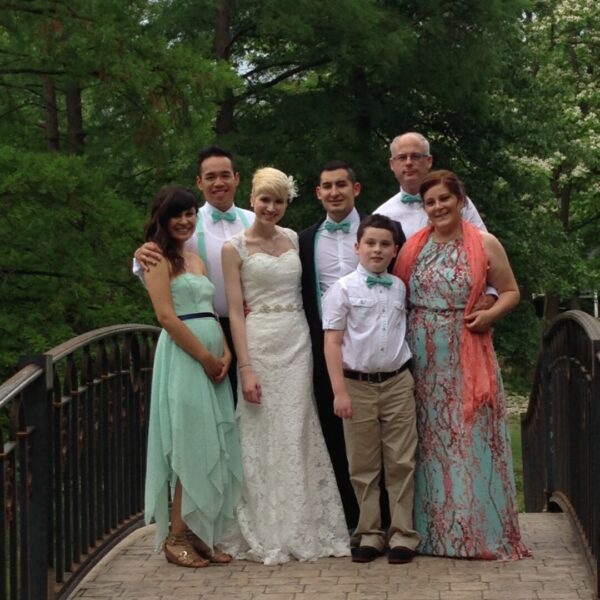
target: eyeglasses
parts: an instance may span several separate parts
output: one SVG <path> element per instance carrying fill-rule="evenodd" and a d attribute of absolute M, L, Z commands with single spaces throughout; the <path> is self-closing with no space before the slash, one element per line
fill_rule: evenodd
<path fill-rule="evenodd" d="M 393 161 L 397 161 L 401 163 L 405 163 L 409 159 L 413 162 L 417 162 L 429 156 L 428 154 L 419 153 L 415 153 L 403 154 L 399 154 L 391 158 Z"/>

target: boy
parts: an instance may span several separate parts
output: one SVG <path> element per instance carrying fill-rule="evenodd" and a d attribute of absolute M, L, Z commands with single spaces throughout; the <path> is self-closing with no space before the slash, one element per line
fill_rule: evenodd
<path fill-rule="evenodd" d="M 343 420 L 345 442 L 351 480 L 360 510 L 359 522 L 354 535 L 360 537 L 359 545 L 352 549 L 352 561 L 369 562 L 383 554 L 387 537 L 389 548 L 388 561 L 393 564 L 410 562 L 420 539 L 413 527 L 414 457 L 417 441 L 413 378 L 408 368 L 411 354 L 406 342 L 405 286 L 400 279 L 387 273 L 387 268 L 398 252 L 397 231 L 392 220 L 382 215 L 371 215 L 363 220 L 358 229 L 355 250 L 360 262 L 356 270 L 343 277 L 331 286 L 323 298 L 323 328 L 325 332 L 325 356 L 334 394 L 334 413 Z M 390 504 L 391 524 L 386 536 L 381 528 L 379 489 L 382 461 Z"/>

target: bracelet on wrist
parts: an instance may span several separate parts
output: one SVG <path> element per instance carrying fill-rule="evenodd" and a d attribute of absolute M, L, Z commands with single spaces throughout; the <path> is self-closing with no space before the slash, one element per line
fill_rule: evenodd
<path fill-rule="evenodd" d="M 238 368 L 241 369 L 246 367 L 250 367 L 252 366 L 248 363 L 242 365 L 238 365 Z"/>

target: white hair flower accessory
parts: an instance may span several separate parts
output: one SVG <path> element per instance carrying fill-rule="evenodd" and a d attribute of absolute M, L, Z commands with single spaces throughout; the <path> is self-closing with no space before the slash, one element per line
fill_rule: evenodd
<path fill-rule="evenodd" d="M 293 177 L 293 176 L 289 175 L 287 178 L 288 180 L 288 202 L 291 203 L 293 199 L 297 197 L 298 195 L 298 188 L 297 183 Z"/>

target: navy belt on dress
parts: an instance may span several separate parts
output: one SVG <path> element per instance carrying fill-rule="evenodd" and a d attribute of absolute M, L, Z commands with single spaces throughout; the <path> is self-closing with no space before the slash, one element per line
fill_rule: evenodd
<path fill-rule="evenodd" d="M 409 368 L 411 361 L 409 360 L 396 370 L 391 372 L 380 372 L 368 373 L 346 369 L 343 372 L 345 377 L 350 379 L 372 383 L 381 383 L 394 376 L 399 374 Z"/>
<path fill-rule="evenodd" d="M 208 312 L 200 312 L 198 313 L 193 313 L 182 315 L 178 315 L 178 318 L 183 321 L 187 320 L 205 318 L 213 318 L 218 321 L 218 317 L 214 313 Z"/>

